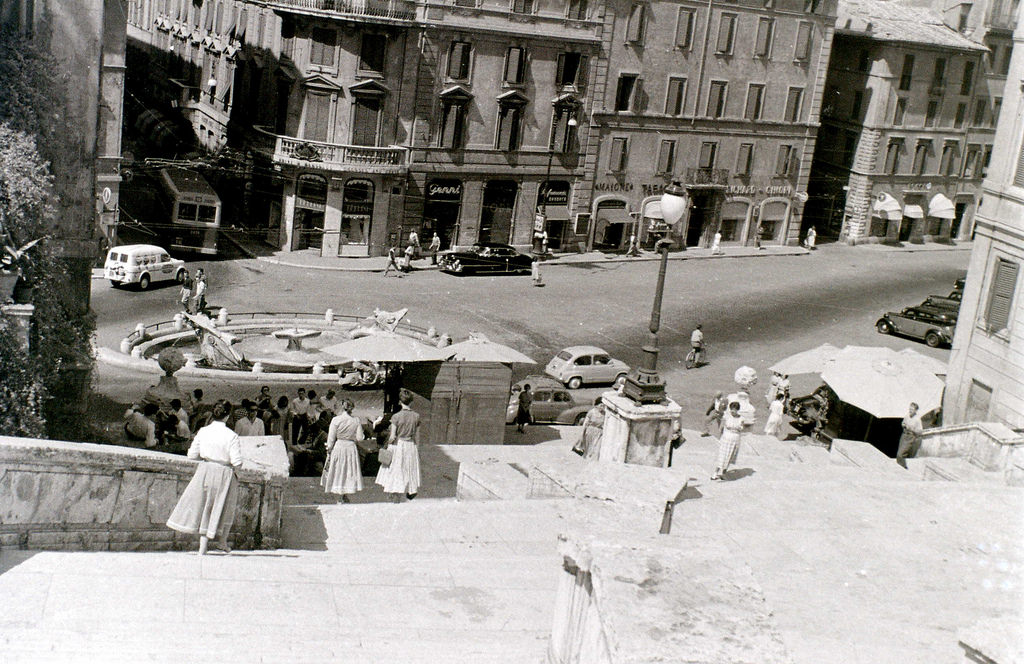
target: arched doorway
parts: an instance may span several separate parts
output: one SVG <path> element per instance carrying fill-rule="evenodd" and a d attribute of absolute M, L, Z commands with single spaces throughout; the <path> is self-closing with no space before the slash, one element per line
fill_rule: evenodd
<path fill-rule="evenodd" d="M 309 248 L 321 248 L 324 228 L 324 216 L 326 207 L 327 189 L 327 180 L 321 176 L 309 174 L 299 175 L 296 185 L 295 206 L 293 221 L 293 230 L 292 247 L 294 251 Z"/>
<path fill-rule="evenodd" d="M 342 205 L 342 216 L 340 232 L 339 255 L 355 255 L 364 256 L 368 254 L 370 239 L 370 233 L 374 203 L 375 186 L 371 180 L 352 178 L 345 182 Z"/>

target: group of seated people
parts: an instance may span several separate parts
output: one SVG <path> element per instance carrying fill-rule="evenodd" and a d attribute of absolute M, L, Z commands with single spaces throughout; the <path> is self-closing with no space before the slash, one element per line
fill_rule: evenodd
<path fill-rule="evenodd" d="M 312 390 L 298 389 L 298 396 L 291 400 L 284 394 L 273 400 L 269 386 L 263 386 L 254 399 L 245 398 L 233 409 L 226 424 L 240 436 L 279 435 L 286 445 L 292 476 L 318 476 L 322 471 L 327 454 L 326 442 L 331 420 L 338 414 L 341 402 L 332 388 L 321 398 Z M 203 390 L 197 389 L 192 392 L 190 407 L 186 408 L 180 399 L 172 399 L 167 407 L 162 409 L 157 403 L 133 404 L 124 415 L 124 432 L 129 441 L 142 442 L 145 447 L 185 455 L 196 432 L 211 421 L 212 404 L 205 402 Z M 360 453 L 364 474 L 374 474 L 377 468 L 376 451 L 387 437 L 390 421 L 389 415 L 383 415 L 374 422 L 363 421 L 365 440 L 360 442 Z"/>

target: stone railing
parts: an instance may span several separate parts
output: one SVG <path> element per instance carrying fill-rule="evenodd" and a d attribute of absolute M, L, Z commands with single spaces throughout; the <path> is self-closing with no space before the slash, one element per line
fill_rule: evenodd
<path fill-rule="evenodd" d="M 1007 483 L 1017 485 L 1024 484 L 1024 437 L 1000 423 L 990 422 L 973 422 L 964 424 L 925 429 L 916 457 L 961 458 L 983 471 L 994 472 L 1003 472 Z"/>
<path fill-rule="evenodd" d="M 196 547 L 196 540 L 167 528 L 165 523 L 198 464 L 180 455 L 127 447 L 0 436 L 0 548 L 76 550 L 164 550 Z M 243 467 L 236 473 L 239 479 L 238 506 L 231 534 L 233 545 L 240 548 L 274 548 L 280 544 L 283 493 L 288 475 L 288 461 L 283 442 L 278 436 L 242 437 Z"/>
<path fill-rule="evenodd" d="M 297 10 L 310 10 L 318 12 L 328 12 L 334 15 L 340 15 L 361 16 L 406 21 L 411 21 L 416 18 L 415 3 L 404 0 L 269 0 L 266 4 L 272 7 Z"/>
<path fill-rule="evenodd" d="M 360 146 L 322 142 L 274 134 L 263 127 L 254 127 L 250 144 L 252 148 L 265 154 L 276 162 L 309 168 L 318 168 L 322 170 L 340 170 L 355 169 L 370 173 L 402 173 L 408 168 L 408 148 L 396 146 L 388 147 Z"/>

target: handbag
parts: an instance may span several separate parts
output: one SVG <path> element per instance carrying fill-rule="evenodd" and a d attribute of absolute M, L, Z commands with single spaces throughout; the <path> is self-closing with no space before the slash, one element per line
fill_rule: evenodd
<path fill-rule="evenodd" d="M 377 451 L 378 461 L 381 466 L 387 467 L 391 465 L 394 457 L 394 451 L 392 447 L 382 447 Z"/>

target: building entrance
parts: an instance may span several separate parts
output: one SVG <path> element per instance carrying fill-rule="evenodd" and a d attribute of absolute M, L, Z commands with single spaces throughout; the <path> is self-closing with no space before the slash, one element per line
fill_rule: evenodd
<path fill-rule="evenodd" d="M 478 241 L 485 242 L 508 243 L 511 236 L 513 212 L 518 189 L 517 185 L 514 181 L 502 180 L 488 181 L 484 189 Z"/>
<path fill-rule="evenodd" d="M 428 242 L 435 231 L 440 238 L 442 250 L 448 249 L 457 243 L 457 229 L 461 210 L 462 182 L 454 179 L 435 179 L 427 182 L 425 196 L 421 243 Z"/>
<path fill-rule="evenodd" d="M 712 194 L 699 193 L 691 195 L 692 204 L 686 234 L 686 247 L 698 247 L 707 242 L 706 238 L 713 234 L 716 221 L 715 216 L 715 198 Z"/>

